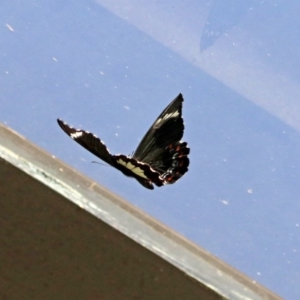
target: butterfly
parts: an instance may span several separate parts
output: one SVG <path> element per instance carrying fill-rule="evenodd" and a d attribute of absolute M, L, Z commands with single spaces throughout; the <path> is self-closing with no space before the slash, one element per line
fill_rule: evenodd
<path fill-rule="evenodd" d="M 174 183 L 188 171 L 189 161 L 188 155 L 190 150 L 186 142 L 181 141 L 184 130 L 184 125 L 182 115 L 182 104 L 184 100 L 182 94 L 179 94 L 163 111 L 158 117 L 142 139 L 132 156 L 127 156 L 122 154 L 112 155 L 109 151 L 104 143 L 95 135 L 87 131 L 73 128 L 59 118 L 57 121 L 62 130 L 80 145 L 105 162 L 120 171 L 125 175 L 134 178 L 147 189 L 154 189 L 153 183 L 159 187 L 165 185 Z"/>

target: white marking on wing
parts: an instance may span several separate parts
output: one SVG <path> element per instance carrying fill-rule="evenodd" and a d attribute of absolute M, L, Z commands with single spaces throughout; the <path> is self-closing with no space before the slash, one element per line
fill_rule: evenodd
<path fill-rule="evenodd" d="M 116 161 L 118 162 L 116 163 L 120 163 L 119 164 L 124 166 L 128 169 L 130 170 L 137 175 L 143 178 L 148 179 L 145 175 L 143 170 L 139 167 L 134 165 L 129 161 L 130 162 L 126 162 L 121 159 L 120 159 Z"/>
<path fill-rule="evenodd" d="M 164 115 L 163 118 L 159 118 L 156 122 L 155 124 L 157 125 L 163 121 L 164 121 L 170 118 L 174 118 L 178 116 L 179 115 L 179 111 L 175 111 L 175 112 Z"/>
<path fill-rule="evenodd" d="M 76 131 L 75 133 L 71 133 L 70 136 L 73 140 L 74 139 L 81 137 L 83 133 L 81 132 L 83 131 Z"/>

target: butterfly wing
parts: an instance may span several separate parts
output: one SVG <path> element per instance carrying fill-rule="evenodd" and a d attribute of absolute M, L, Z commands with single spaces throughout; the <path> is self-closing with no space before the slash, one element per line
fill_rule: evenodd
<path fill-rule="evenodd" d="M 153 183 L 158 186 L 162 186 L 164 184 L 164 180 L 160 177 L 160 173 L 156 171 L 148 164 L 137 160 L 131 157 L 120 154 L 112 156 L 115 158 L 116 162 L 118 165 L 118 169 L 122 172 L 127 176 L 133 177 L 141 184 L 145 187 L 149 189 L 154 189 L 153 184 L 151 183 Z"/>
<path fill-rule="evenodd" d="M 165 109 L 154 122 L 145 135 L 138 146 L 133 156 L 135 158 L 141 161 L 149 163 L 154 159 L 151 158 L 156 158 L 158 153 L 162 151 L 166 147 L 170 144 L 178 142 L 183 136 L 184 126 L 182 116 L 182 106 L 183 98 L 180 93 Z"/>
<path fill-rule="evenodd" d="M 173 183 L 181 177 L 188 170 L 189 160 L 187 156 L 189 153 L 189 148 L 187 147 L 187 143 L 180 141 L 183 136 L 184 126 L 182 115 L 182 104 L 184 100 L 180 93 L 165 109 L 154 122 L 138 146 L 133 156 L 133 158 L 148 164 L 162 175 L 166 182 L 163 184 Z"/>
<path fill-rule="evenodd" d="M 82 130 L 73 128 L 66 123 L 60 119 L 56 119 L 59 125 L 67 135 L 68 135 L 75 141 L 83 147 L 105 162 L 115 167 L 116 165 L 115 161 L 112 156 L 109 152 L 105 144 L 96 136 L 89 132 Z"/>

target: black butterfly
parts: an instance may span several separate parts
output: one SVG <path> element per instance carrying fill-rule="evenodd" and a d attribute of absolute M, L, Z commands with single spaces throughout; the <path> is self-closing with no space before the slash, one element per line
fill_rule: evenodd
<path fill-rule="evenodd" d="M 182 116 L 182 106 L 183 98 L 180 93 L 165 109 L 154 122 L 138 146 L 132 157 L 123 155 L 111 155 L 103 142 L 96 136 L 89 132 L 71 127 L 59 119 L 57 121 L 61 128 L 73 139 L 82 146 L 102 160 L 121 171 L 125 176 L 134 177 L 140 184 L 149 189 L 154 189 L 153 183 L 159 187 L 168 184 L 174 183 L 188 171 L 189 162 L 188 155 L 190 150 L 186 142 L 180 141 L 183 135 L 184 127 Z"/>

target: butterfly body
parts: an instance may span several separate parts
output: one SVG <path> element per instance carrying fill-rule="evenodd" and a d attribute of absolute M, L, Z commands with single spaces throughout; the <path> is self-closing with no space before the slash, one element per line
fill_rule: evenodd
<path fill-rule="evenodd" d="M 155 121 L 143 138 L 132 156 L 118 155 L 111 155 L 104 143 L 96 136 L 89 132 L 71 127 L 60 119 L 57 120 L 60 126 L 69 136 L 86 149 L 110 165 L 121 171 L 124 175 L 135 178 L 140 184 L 149 189 L 154 189 L 153 183 L 159 187 L 167 184 L 171 184 L 175 182 L 188 171 L 189 160 L 188 155 L 190 151 L 186 142 L 180 141 L 183 135 L 184 127 L 182 116 L 182 106 L 183 98 L 180 93 L 166 108 Z"/>

